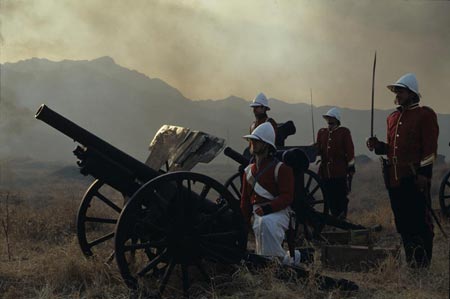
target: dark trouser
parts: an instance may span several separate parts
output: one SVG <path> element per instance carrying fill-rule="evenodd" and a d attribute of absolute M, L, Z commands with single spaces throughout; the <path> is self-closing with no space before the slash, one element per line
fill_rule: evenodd
<path fill-rule="evenodd" d="M 348 203 L 349 201 L 347 197 L 347 183 L 346 178 L 333 178 L 329 179 L 323 179 L 324 186 L 325 198 L 328 203 L 330 209 L 331 215 L 337 217 L 345 219 L 347 216 Z"/>
<path fill-rule="evenodd" d="M 390 200 L 392 210 L 394 214 L 396 227 L 402 238 L 407 262 L 413 267 L 429 267 L 432 257 L 433 239 L 434 235 L 430 212 L 427 207 L 431 206 L 430 197 L 419 191 L 416 186 L 413 177 L 409 177 L 401 180 L 400 185 L 396 187 L 388 189 Z M 429 205 L 427 206 L 427 200 Z"/>

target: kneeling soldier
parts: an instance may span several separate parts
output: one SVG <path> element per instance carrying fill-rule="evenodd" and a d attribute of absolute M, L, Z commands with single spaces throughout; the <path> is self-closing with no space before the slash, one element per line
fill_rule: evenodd
<path fill-rule="evenodd" d="M 290 207 L 294 197 L 294 178 L 292 169 L 281 162 L 274 158 L 275 149 L 275 133 L 272 125 L 268 122 L 259 125 L 250 135 L 243 136 L 250 142 L 250 150 L 255 158 L 254 163 L 248 165 L 243 174 L 243 186 L 241 200 L 241 212 L 250 227 L 252 214 L 253 216 L 253 230 L 255 235 L 256 245 L 256 253 L 265 256 L 273 256 L 283 258 L 287 255 L 281 246 L 284 239 L 285 232 L 288 228 L 291 208 Z"/>

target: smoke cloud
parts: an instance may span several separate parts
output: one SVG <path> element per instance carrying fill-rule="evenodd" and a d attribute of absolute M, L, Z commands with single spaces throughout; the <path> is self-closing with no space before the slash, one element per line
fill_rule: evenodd
<path fill-rule="evenodd" d="M 309 102 L 309 89 L 313 88 L 314 105 L 335 105 L 365 110 L 370 107 L 372 61 L 375 49 L 378 54 L 375 95 L 377 108 L 387 109 L 393 107 L 393 95 L 384 87 L 409 71 L 417 74 L 424 103 L 443 113 L 450 113 L 450 106 L 444 98 L 450 77 L 450 1 L 359 1 L 355 0 L 325 1 L 236 1 L 185 1 L 139 0 L 130 2 L 101 0 L 95 1 L 31 1 L 1 0 L 1 9 L 3 46 L 0 62 L 11 62 L 32 57 L 44 57 L 52 60 L 75 59 L 91 59 L 105 55 L 113 57 L 118 64 L 162 79 L 180 90 L 186 97 L 194 99 L 225 98 L 231 94 L 250 99 L 262 90 L 271 97 L 290 102 Z"/>

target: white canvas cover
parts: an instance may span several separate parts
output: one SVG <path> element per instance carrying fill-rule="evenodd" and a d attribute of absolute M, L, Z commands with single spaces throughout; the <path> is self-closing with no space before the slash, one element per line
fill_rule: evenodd
<path fill-rule="evenodd" d="M 168 171 L 185 170 L 190 170 L 198 163 L 208 163 L 213 159 L 221 152 L 225 145 L 225 140 L 203 132 L 177 126 L 169 125 L 163 125 L 155 135 L 149 146 L 150 153 L 145 163 L 153 169 L 157 170 L 162 168 L 166 171 L 166 162 L 169 167 Z"/>

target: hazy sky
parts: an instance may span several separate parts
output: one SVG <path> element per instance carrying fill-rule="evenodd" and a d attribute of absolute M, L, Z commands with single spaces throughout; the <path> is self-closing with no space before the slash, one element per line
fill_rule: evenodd
<path fill-rule="evenodd" d="M 110 56 L 120 65 L 144 73 L 150 77 L 158 77 L 177 88 L 187 97 L 193 99 L 217 99 L 235 95 L 251 100 L 261 90 L 269 96 L 289 102 L 308 102 L 311 87 L 315 105 L 336 105 L 360 109 L 370 109 L 371 77 L 374 50 L 378 53 L 375 96 L 377 108 L 393 108 L 393 95 L 384 87 L 409 71 L 417 74 L 424 104 L 432 106 L 438 112 L 450 113 L 450 1 L 390 1 L 337 0 L 333 1 L 261 0 L 206 0 L 200 1 L 150 0 L 113 1 L 109 0 L 74 1 L 64 0 L 0 0 L 1 33 L 0 63 L 13 62 L 33 57 L 46 58 L 57 61 L 65 59 L 80 60 Z"/>

